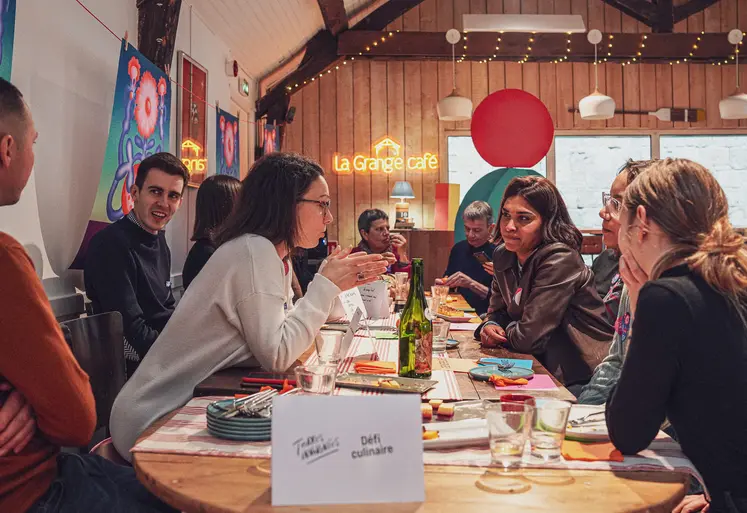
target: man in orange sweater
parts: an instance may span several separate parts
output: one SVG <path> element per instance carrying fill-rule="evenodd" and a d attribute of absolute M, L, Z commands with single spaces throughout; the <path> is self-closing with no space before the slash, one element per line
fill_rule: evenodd
<path fill-rule="evenodd" d="M 19 395 L 28 403 L 35 416 L 36 428 L 30 440 L 22 449 L 0 456 L 0 513 L 82 511 L 147 511 L 172 511 L 148 493 L 137 480 L 131 468 L 119 466 L 97 456 L 60 453 L 60 446 L 85 446 L 89 441 L 96 423 L 95 404 L 88 377 L 78 364 L 64 339 L 30 259 L 21 245 L 9 235 L 0 232 L 0 385 L 0 393 L 4 399 L 10 390 L 17 403 Z M 33 146 L 37 135 L 31 115 L 18 89 L 0 78 L 0 206 L 16 204 L 27 182 L 34 163 Z M 17 431 L 22 439 L 28 438 L 23 427 Z"/>

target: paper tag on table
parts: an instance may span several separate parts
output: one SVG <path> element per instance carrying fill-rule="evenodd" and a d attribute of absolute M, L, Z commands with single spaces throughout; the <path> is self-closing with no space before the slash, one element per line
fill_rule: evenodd
<path fill-rule="evenodd" d="M 355 287 L 343 292 L 338 296 L 341 302 L 347 318 L 353 319 L 352 318 L 358 308 L 359 308 L 365 318 L 368 315 L 365 303 L 358 287 Z"/>
<path fill-rule="evenodd" d="M 352 316 L 350 316 L 350 323 L 343 337 L 340 350 L 340 354 L 342 358 L 345 358 L 347 355 L 353 340 L 356 332 L 358 329 L 361 317 L 362 317 L 362 311 L 357 307 Z"/>
<path fill-rule="evenodd" d="M 272 428 L 272 506 L 406 502 L 421 502 L 425 501 L 420 396 L 413 394 L 392 395 L 370 397 L 312 396 L 294 395 L 276 398 L 273 403 Z"/>
<path fill-rule="evenodd" d="M 366 309 L 368 319 L 379 319 L 389 317 L 389 295 L 385 280 L 378 280 L 373 282 L 357 287 L 359 291 Z"/>

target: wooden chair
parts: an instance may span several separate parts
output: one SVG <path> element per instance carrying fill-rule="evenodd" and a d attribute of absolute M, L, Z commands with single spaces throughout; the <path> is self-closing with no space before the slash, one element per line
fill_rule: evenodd
<path fill-rule="evenodd" d="M 96 405 L 97 415 L 96 430 L 104 429 L 104 438 L 109 436 L 108 427 L 111 410 L 115 399 L 126 382 L 122 315 L 118 312 L 110 312 L 80 318 L 64 322 L 60 325 L 77 361 L 89 377 Z"/>

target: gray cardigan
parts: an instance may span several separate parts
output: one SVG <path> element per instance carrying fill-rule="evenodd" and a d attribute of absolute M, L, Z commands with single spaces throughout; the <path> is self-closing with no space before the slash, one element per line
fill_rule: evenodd
<path fill-rule="evenodd" d="M 578 399 L 579 404 L 601 405 L 605 404 L 613 388 L 619 379 L 627 350 L 628 340 L 631 335 L 632 321 L 627 287 L 623 287 L 617 319 L 615 323 L 615 331 L 608 356 L 597 366 L 589 383 L 583 387 L 581 394 Z"/>

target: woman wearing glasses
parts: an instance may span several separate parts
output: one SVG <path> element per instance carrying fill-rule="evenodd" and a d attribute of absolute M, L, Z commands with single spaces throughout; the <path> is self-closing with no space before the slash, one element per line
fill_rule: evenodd
<path fill-rule="evenodd" d="M 591 380 L 583 389 L 579 398 L 580 404 L 604 404 L 619 378 L 625 355 L 632 320 L 628 292 L 619 274 L 618 262 L 619 256 L 618 234 L 620 227 L 620 218 L 621 204 L 626 188 L 653 160 L 639 161 L 628 160 L 616 177 L 611 186 L 609 193 L 603 193 L 602 209 L 598 212 L 602 220 L 603 241 L 607 249 L 615 255 L 611 283 L 603 298 L 603 302 L 609 318 L 614 321 L 614 334 L 609 354 L 595 369 Z M 593 265 L 592 270 L 596 271 Z"/>
<path fill-rule="evenodd" d="M 328 317 L 333 304 L 340 292 L 375 280 L 386 271 L 387 262 L 382 255 L 361 253 L 350 255 L 350 250 L 337 251 L 330 255 L 310 284 L 304 297 L 293 305 L 289 255 L 295 247 L 314 248 L 331 220 L 329 189 L 320 165 L 296 154 L 272 153 L 258 160 L 243 181 L 236 208 L 217 237 L 219 246 L 193 283 L 137 371 L 121 391 L 112 409 L 110 427 L 114 444 L 122 456 L 127 457 L 138 436 L 155 420 L 189 401 L 195 386 L 218 370 L 248 362 L 270 371 L 285 371 L 302 355 Z"/>
<path fill-rule="evenodd" d="M 588 382 L 594 369 L 608 353 L 613 332 L 612 327 L 605 317 L 602 302 L 594 287 L 593 274 L 583 261 L 580 252 L 582 235 L 572 222 L 565 204 L 556 187 L 542 176 L 515 177 L 506 188 L 500 210 L 499 226 L 502 242 L 493 255 L 494 273 L 489 311 L 486 321 L 475 333 L 485 347 L 505 344 L 515 351 L 532 354 L 560 381 L 573 391 L 580 392 L 580 387 Z"/>

